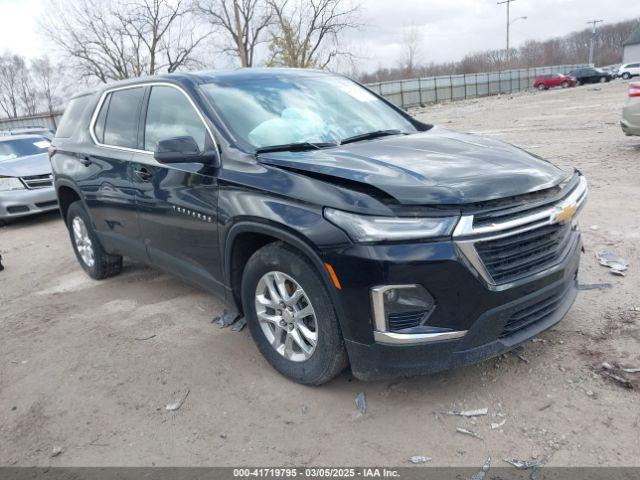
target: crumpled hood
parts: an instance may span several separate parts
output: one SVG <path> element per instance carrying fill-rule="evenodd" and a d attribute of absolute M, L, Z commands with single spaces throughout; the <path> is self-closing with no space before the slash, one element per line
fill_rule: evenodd
<path fill-rule="evenodd" d="M 51 174 L 52 173 L 51 166 L 47 152 L 39 154 L 0 161 L 0 176 L 4 176 L 21 177 L 25 176 Z"/>
<path fill-rule="evenodd" d="M 259 161 L 266 164 L 363 183 L 383 191 L 403 204 L 419 205 L 438 204 L 465 204 L 513 196 L 552 187 L 567 178 L 568 174 L 547 161 L 513 146 L 495 139 L 459 133 L 438 127 L 434 127 L 428 131 L 404 136 L 385 137 L 371 141 L 357 142 L 334 148 L 301 152 L 277 152 L 260 154 Z"/>

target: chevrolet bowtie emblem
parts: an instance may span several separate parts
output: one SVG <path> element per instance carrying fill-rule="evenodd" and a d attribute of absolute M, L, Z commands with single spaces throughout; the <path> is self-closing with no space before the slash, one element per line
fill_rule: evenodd
<path fill-rule="evenodd" d="M 577 210 L 577 204 L 572 204 L 562 208 L 554 214 L 553 219 L 556 223 L 563 223 L 571 220 Z"/>

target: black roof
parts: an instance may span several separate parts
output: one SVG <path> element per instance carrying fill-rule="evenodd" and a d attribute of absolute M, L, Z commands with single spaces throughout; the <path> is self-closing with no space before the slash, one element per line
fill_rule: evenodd
<path fill-rule="evenodd" d="M 284 76 L 294 76 L 301 77 L 305 76 L 332 75 L 330 72 L 312 69 L 280 68 L 239 68 L 228 70 L 219 70 L 188 72 L 178 72 L 167 74 L 160 74 L 152 76 L 139 77 L 102 84 L 84 91 L 72 97 L 74 98 L 110 89 L 133 84 L 141 84 L 162 81 L 180 84 L 188 83 L 197 84 L 216 82 L 239 82 L 250 79 L 259 80 L 271 79 L 275 77 Z"/>
<path fill-rule="evenodd" d="M 623 46 L 626 46 L 640 44 L 640 27 L 633 32 L 631 34 L 623 44 Z"/>

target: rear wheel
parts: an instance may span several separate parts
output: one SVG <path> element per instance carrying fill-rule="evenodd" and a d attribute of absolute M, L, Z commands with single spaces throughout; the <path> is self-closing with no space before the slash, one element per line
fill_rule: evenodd
<path fill-rule="evenodd" d="M 600 77 L 599 81 L 600 83 L 604 83 L 608 81 L 609 80 L 605 77 Z"/>
<path fill-rule="evenodd" d="M 542 91 L 546 89 L 547 88 L 544 84 L 540 83 L 542 84 L 539 84 L 537 88 L 538 88 L 539 91 Z"/>
<path fill-rule="evenodd" d="M 631 74 L 628 72 L 626 72 L 622 74 L 622 78 L 625 80 L 627 80 L 631 78 Z"/>
<path fill-rule="evenodd" d="M 347 365 L 347 355 L 332 300 L 322 279 L 313 266 L 301 253 L 282 243 L 277 242 L 268 245 L 254 253 L 247 263 L 242 280 L 242 298 L 243 308 L 251 334 L 262 354 L 273 367 L 285 376 L 303 384 L 318 385 L 329 381 L 341 372 Z"/>
<path fill-rule="evenodd" d="M 118 255 L 113 255 L 106 253 L 100 244 L 93 228 L 89 217 L 80 201 L 76 201 L 69 206 L 67 214 L 67 226 L 69 230 L 72 245 L 77 258 L 79 262 L 88 275 L 95 279 L 103 279 L 118 274 L 122 268 L 122 257 Z"/>

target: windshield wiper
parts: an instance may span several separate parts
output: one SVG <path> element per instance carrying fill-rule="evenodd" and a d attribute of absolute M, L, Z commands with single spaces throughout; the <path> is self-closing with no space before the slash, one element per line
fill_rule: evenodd
<path fill-rule="evenodd" d="M 323 148 L 334 147 L 338 144 L 331 142 L 321 142 L 317 143 L 307 142 L 299 142 L 297 143 L 293 143 L 269 146 L 262 147 L 256 148 L 255 153 L 257 154 L 269 152 L 290 151 L 301 151 L 319 149 Z"/>
<path fill-rule="evenodd" d="M 378 130 L 357 135 L 341 140 L 340 144 L 350 143 L 359 141 L 372 139 L 385 136 L 401 134 L 405 135 L 409 133 L 396 129 L 388 129 L 386 130 Z"/>

